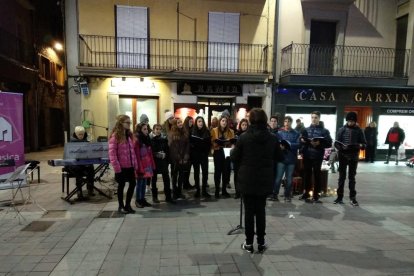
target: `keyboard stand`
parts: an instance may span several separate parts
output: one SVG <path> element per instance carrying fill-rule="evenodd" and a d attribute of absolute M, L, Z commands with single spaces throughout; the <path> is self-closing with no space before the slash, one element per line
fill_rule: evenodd
<path fill-rule="evenodd" d="M 99 164 L 94 170 L 94 182 L 99 181 L 100 181 L 100 179 L 103 175 L 109 168 L 109 164 L 107 163 L 103 163 L 105 164 Z M 79 187 L 75 187 L 70 193 L 65 196 L 67 197 L 60 197 L 64 200 L 71 204 L 72 204 L 76 201 L 72 200 L 69 200 L 79 191 Z M 112 199 L 112 197 L 108 195 L 94 185 L 93 188 L 95 190 L 101 195 L 102 195 L 109 199 Z M 82 181 L 80 189 L 82 189 L 84 185 L 88 184 L 87 183 L 87 179 L 84 177 L 82 177 Z M 95 176 L 98 175 L 99 173 L 99 176 Z"/>

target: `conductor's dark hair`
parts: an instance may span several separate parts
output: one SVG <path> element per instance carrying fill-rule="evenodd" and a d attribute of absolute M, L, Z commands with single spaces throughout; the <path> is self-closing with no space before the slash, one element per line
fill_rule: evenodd
<path fill-rule="evenodd" d="M 266 127 L 267 125 L 268 118 L 264 110 L 260 108 L 252 108 L 254 109 L 250 110 L 249 120 L 251 125 L 255 125 L 259 126 Z"/>

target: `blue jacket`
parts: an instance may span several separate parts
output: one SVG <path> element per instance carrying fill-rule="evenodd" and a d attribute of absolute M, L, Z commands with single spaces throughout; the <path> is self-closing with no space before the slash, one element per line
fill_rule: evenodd
<path fill-rule="evenodd" d="M 304 158 L 309 159 L 318 159 L 322 160 L 324 155 L 324 149 L 332 146 L 332 139 L 329 130 L 325 129 L 320 125 L 312 125 L 308 127 L 303 131 L 301 135 L 305 140 L 310 139 L 318 137 L 323 137 L 324 139 L 320 141 L 320 146 L 314 147 L 308 142 L 302 142 L 302 151 Z"/>
<path fill-rule="evenodd" d="M 290 144 L 291 149 L 289 150 L 283 150 L 284 159 L 281 163 L 288 164 L 296 164 L 297 156 L 297 152 L 298 150 L 300 145 L 299 140 L 300 135 L 297 131 L 293 129 L 287 130 L 283 128 L 279 130 L 278 135 L 279 135 L 281 140 L 285 140 L 289 142 Z"/>

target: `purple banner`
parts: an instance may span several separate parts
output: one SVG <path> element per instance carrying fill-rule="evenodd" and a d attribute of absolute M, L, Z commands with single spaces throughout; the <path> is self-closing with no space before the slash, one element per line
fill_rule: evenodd
<path fill-rule="evenodd" d="M 0 163 L 4 163 L 5 160 L 15 159 L 15 166 L 11 167 L 0 167 L 0 178 L 8 178 L 4 176 L 14 171 L 16 167 L 24 164 L 24 139 L 23 116 L 23 94 L 4 92 L 0 92 Z"/>

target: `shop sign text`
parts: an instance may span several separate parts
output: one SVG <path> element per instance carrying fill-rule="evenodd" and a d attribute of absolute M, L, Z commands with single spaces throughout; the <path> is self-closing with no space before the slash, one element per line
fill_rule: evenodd
<path fill-rule="evenodd" d="M 183 82 L 178 84 L 177 90 L 178 94 L 187 95 L 228 95 L 237 96 L 242 95 L 242 85 L 235 83 L 231 83 L 209 82 Z"/>
<path fill-rule="evenodd" d="M 357 102 L 364 102 L 385 103 L 414 103 L 414 95 L 411 95 L 407 93 L 373 93 L 369 92 L 365 93 L 361 92 L 356 92 L 354 95 L 354 100 Z"/>
<path fill-rule="evenodd" d="M 391 109 L 386 109 L 386 114 L 396 114 L 409 115 L 414 114 L 414 109 L 393 109 L 389 108 Z"/>
<path fill-rule="evenodd" d="M 336 101 L 335 96 L 336 95 L 332 92 L 320 91 L 322 92 L 314 91 L 301 91 L 299 94 L 299 99 L 302 101 Z"/>

